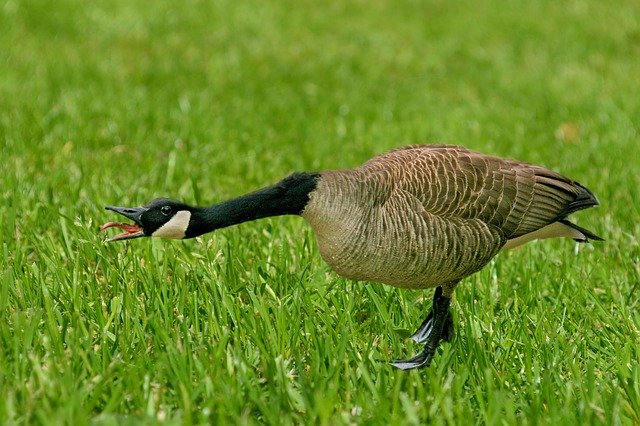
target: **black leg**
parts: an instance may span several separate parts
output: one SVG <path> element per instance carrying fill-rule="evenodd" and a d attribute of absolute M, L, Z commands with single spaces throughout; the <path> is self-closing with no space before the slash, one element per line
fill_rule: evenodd
<path fill-rule="evenodd" d="M 438 299 L 442 298 L 442 287 L 437 287 L 434 294 L 433 300 L 432 309 L 417 330 L 410 338 L 417 343 L 425 343 L 431 333 L 434 324 L 433 319 L 433 307 L 437 305 Z M 448 342 L 452 341 L 454 330 L 453 319 L 450 310 L 446 308 L 446 317 L 444 322 L 442 339 Z"/>
<path fill-rule="evenodd" d="M 429 366 L 437 348 L 442 340 L 449 341 L 453 338 L 453 322 L 451 314 L 449 310 L 450 298 L 442 296 L 442 287 L 437 287 L 434 295 L 432 308 L 427 317 L 412 337 L 413 341 L 426 344 L 422 352 L 410 359 L 394 361 L 390 364 L 400 369 L 407 370 L 417 368 L 421 368 Z"/>

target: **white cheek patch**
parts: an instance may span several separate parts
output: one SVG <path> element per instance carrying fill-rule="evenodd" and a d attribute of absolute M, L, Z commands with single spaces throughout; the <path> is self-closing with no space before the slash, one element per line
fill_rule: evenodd
<path fill-rule="evenodd" d="M 158 237 L 174 239 L 180 239 L 184 238 L 190 221 L 191 212 L 185 210 L 181 210 L 176 213 L 169 221 L 152 233 L 152 237 Z"/>

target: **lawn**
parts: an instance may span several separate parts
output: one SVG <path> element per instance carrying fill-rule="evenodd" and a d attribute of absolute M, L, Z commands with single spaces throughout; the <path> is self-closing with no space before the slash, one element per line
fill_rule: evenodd
<path fill-rule="evenodd" d="M 0 424 L 86 424 L 190 423 L 285 424 L 640 424 L 640 32 L 640 8 L 636 0 L 612 3 L 596 0 L 542 1 L 278 1 L 162 1 L 0 0 L 0 140 L 2 144 L 0 223 Z M 403 291 L 373 283 L 352 282 L 336 275 L 322 262 L 311 230 L 301 218 L 281 217 L 244 224 L 189 241 L 136 240 L 106 245 L 97 225 L 117 218 L 102 209 L 105 204 L 136 206 L 162 195 L 208 205 L 272 183 L 294 171 L 352 167 L 392 147 L 429 142 L 460 144 L 484 152 L 544 164 L 585 184 L 599 197 L 601 207 L 575 215 L 576 222 L 606 238 L 604 242 L 578 246 L 566 240 L 538 242 L 499 255 L 489 266 L 460 283 L 453 302 L 456 338 L 443 346 L 429 369 L 402 373 L 383 362 L 416 353 L 420 348 L 407 339 L 430 308 L 432 291 Z"/>

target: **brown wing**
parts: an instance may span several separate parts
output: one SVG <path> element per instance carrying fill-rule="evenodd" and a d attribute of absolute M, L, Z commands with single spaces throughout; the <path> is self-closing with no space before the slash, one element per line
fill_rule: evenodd
<path fill-rule="evenodd" d="M 379 190 L 377 202 L 384 202 L 396 191 L 407 193 L 418 199 L 428 213 L 443 217 L 454 217 L 462 219 L 478 219 L 501 230 L 508 240 L 534 231 L 563 218 L 574 211 L 598 204 L 597 200 L 590 191 L 581 185 L 557 173 L 537 165 L 485 155 L 456 146 L 444 145 L 415 145 L 394 150 L 374 158 L 363 165 L 364 176 L 374 179 Z"/>

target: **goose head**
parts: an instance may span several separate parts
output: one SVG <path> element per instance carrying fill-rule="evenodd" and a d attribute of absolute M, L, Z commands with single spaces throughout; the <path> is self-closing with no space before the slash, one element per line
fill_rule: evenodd
<path fill-rule="evenodd" d="M 101 231 L 114 227 L 125 232 L 112 236 L 106 241 L 115 241 L 131 239 L 142 237 L 158 237 L 174 239 L 184 239 L 189 233 L 193 208 L 183 203 L 165 198 L 158 198 L 141 207 L 124 207 L 106 206 L 105 209 L 121 214 L 134 223 L 114 222 L 109 222 L 99 227 Z"/>

